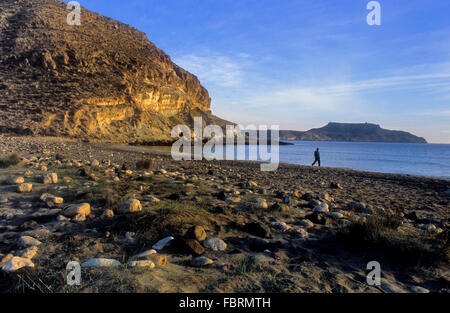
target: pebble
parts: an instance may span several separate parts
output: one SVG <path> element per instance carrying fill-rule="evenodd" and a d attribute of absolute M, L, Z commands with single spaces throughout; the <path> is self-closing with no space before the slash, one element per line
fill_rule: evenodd
<path fill-rule="evenodd" d="M 409 289 L 414 293 L 420 293 L 424 294 L 429 293 L 431 292 L 427 289 L 419 286 L 413 286 Z"/>
<path fill-rule="evenodd" d="M 197 240 L 197 241 L 201 242 L 205 240 L 206 240 L 207 236 L 205 229 L 201 226 L 193 226 L 187 231 L 186 236 L 186 237 Z"/>
<path fill-rule="evenodd" d="M 12 184 L 21 184 L 25 182 L 25 179 L 22 177 L 17 177 L 10 180 L 11 185 Z"/>
<path fill-rule="evenodd" d="M 324 213 L 328 213 L 329 211 L 329 207 L 327 203 L 323 203 L 321 204 L 320 204 L 314 207 L 313 212 Z"/>
<path fill-rule="evenodd" d="M 80 214 L 85 216 L 90 214 L 91 210 L 90 209 L 90 204 L 88 203 L 80 203 L 82 204 L 78 204 L 71 206 L 64 210 L 64 215 L 71 218 L 76 216 L 76 215 Z"/>
<path fill-rule="evenodd" d="M 267 209 L 268 207 L 267 201 L 264 199 L 258 199 L 254 205 L 254 208 L 257 209 Z"/>
<path fill-rule="evenodd" d="M 214 261 L 208 258 L 204 257 L 196 257 L 191 260 L 191 264 L 196 267 L 200 267 L 210 265 L 214 263 Z"/>
<path fill-rule="evenodd" d="M 270 225 L 272 227 L 279 230 L 284 232 L 292 228 L 284 222 L 271 222 Z"/>
<path fill-rule="evenodd" d="M 128 267 L 133 267 L 144 268 L 151 269 L 155 268 L 155 264 L 152 261 L 148 260 L 141 260 L 139 261 L 129 261 L 127 264 Z"/>
<path fill-rule="evenodd" d="M 32 237 L 28 236 L 21 236 L 18 241 L 18 245 L 24 247 L 28 247 L 37 246 L 41 244 L 42 243 L 38 240 Z"/>
<path fill-rule="evenodd" d="M 314 227 L 314 223 L 307 219 L 304 219 L 300 221 L 299 224 L 304 227 L 306 228 L 310 228 Z"/>
<path fill-rule="evenodd" d="M 117 266 L 121 264 L 119 261 L 113 259 L 97 258 L 93 258 L 95 259 L 91 259 L 81 264 L 82 267 L 110 267 Z"/>
<path fill-rule="evenodd" d="M 24 267 L 34 268 L 34 263 L 29 259 L 15 256 L 9 259 L 7 263 L 2 266 L 2 270 L 8 272 L 13 272 L 18 270 Z"/>
<path fill-rule="evenodd" d="M 110 219 L 114 217 L 114 213 L 113 210 L 109 209 L 105 210 L 102 214 L 100 218 L 103 219 Z"/>
<path fill-rule="evenodd" d="M 33 246 L 26 249 L 22 250 L 18 252 L 18 255 L 23 258 L 29 259 L 31 260 L 38 252 L 38 248 L 37 246 Z"/>
<path fill-rule="evenodd" d="M 157 251 L 153 249 L 148 249 L 150 250 L 147 250 L 132 257 L 132 259 L 144 259 L 152 255 L 158 254 L 157 253 Z"/>
<path fill-rule="evenodd" d="M 121 213 L 133 213 L 142 211 L 142 209 L 143 209 L 140 201 L 136 199 L 129 199 L 120 203 L 118 207 L 118 211 Z"/>
<path fill-rule="evenodd" d="M 204 247 L 205 247 L 214 251 L 222 251 L 226 250 L 227 246 L 227 245 L 222 239 L 218 238 L 212 238 L 207 240 L 203 243 Z"/>
<path fill-rule="evenodd" d="M 33 185 L 29 183 L 23 183 L 19 185 L 18 186 L 18 192 L 21 193 L 30 193 L 32 190 Z"/>
<path fill-rule="evenodd" d="M 161 250 L 167 246 L 174 238 L 175 237 L 169 236 L 160 240 L 155 244 L 151 247 L 154 249 L 158 251 L 159 250 Z"/>

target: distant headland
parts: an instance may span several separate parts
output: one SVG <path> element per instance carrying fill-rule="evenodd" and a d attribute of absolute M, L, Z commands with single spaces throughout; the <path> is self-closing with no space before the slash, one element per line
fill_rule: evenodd
<path fill-rule="evenodd" d="M 379 125 L 367 123 L 343 123 L 332 122 L 321 128 L 317 128 L 306 131 L 280 130 L 280 140 L 323 141 L 334 141 L 357 142 L 380 142 L 403 143 L 427 143 L 426 138 L 419 137 L 407 132 L 403 131 L 383 129 Z"/>

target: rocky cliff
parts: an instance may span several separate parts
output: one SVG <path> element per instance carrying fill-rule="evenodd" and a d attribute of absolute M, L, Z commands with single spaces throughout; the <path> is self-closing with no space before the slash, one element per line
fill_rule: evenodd
<path fill-rule="evenodd" d="M 425 139 L 411 134 L 407 132 L 383 129 L 378 125 L 367 123 L 329 123 L 329 124 L 321 128 L 312 129 L 307 131 L 280 131 L 280 139 L 285 140 L 325 141 L 343 141 L 366 142 L 381 142 L 414 143 L 426 143 Z"/>
<path fill-rule="evenodd" d="M 0 0 L 0 132 L 109 139 L 128 142 L 160 140 L 170 138 L 171 126 L 191 119 L 192 111 L 210 117 L 210 98 L 206 89 L 202 87 L 198 79 L 172 62 L 170 57 L 148 40 L 145 34 L 132 27 L 82 8 L 80 26 L 70 26 L 67 22 L 67 3 L 55 0 Z"/>

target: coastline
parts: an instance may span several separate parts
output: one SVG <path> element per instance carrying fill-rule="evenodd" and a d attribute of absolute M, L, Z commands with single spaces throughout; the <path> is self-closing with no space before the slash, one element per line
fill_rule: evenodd
<path fill-rule="evenodd" d="M 16 153 L 27 160 L 17 165 L 0 170 L 0 243 L 1 258 L 19 250 L 16 243 L 23 235 L 32 236 L 42 242 L 32 260 L 37 266 L 27 272 L 31 280 L 45 279 L 45 283 L 55 291 L 67 291 L 67 286 L 60 276 L 61 267 L 68 259 L 82 262 L 98 258 L 115 260 L 123 265 L 113 269 L 104 269 L 100 279 L 96 269 L 84 269 L 85 283 L 71 292 L 84 292 L 95 289 L 101 292 L 149 292 L 250 292 L 255 285 L 262 292 L 391 292 L 411 292 L 416 285 L 437 292 L 448 285 L 448 258 L 443 251 L 427 249 L 428 241 L 440 245 L 447 229 L 450 215 L 449 198 L 445 192 L 450 186 L 450 180 L 417 176 L 376 173 L 337 168 L 315 167 L 282 163 L 276 172 L 261 172 L 258 161 L 174 161 L 167 152 L 148 151 L 141 147 L 89 142 L 72 139 L 48 137 L 14 137 L 0 135 L 1 154 Z M 385 230 L 378 241 L 359 242 L 361 236 L 353 234 L 343 240 L 342 232 L 352 225 L 384 220 L 395 221 L 395 228 Z M 152 256 L 154 269 L 135 269 L 124 266 L 137 254 L 149 249 L 166 236 L 173 236 L 173 244 Z M 379 289 L 364 284 L 367 258 L 383 261 L 383 284 Z M 216 251 L 191 240 L 189 229 L 200 225 L 208 238 L 221 245 Z M 12 272 L 5 280 L 0 291 L 11 292 L 21 282 Z M 10 180 L 19 177 L 33 186 L 31 192 L 20 194 Z M 67 209 L 80 204 L 91 206 L 89 212 L 81 216 L 67 215 Z M 61 198 L 62 205 L 43 201 L 44 194 Z M 47 184 L 42 178 L 54 173 L 59 179 L 57 183 Z M 130 199 L 138 205 L 137 210 L 122 211 Z M 339 278 L 339 282 L 322 279 L 330 271 Z M 147 169 L 137 168 L 137 162 L 151 160 Z M 425 264 L 416 256 L 427 255 Z M 358 250 L 352 251 L 348 246 L 357 246 Z M 251 284 L 242 286 L 242 280 Z M 205 259 L 196 259 L 200 254 Z"/>

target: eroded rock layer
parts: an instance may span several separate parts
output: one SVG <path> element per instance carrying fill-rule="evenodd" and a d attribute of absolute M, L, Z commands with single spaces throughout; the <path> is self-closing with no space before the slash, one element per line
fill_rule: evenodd
<path fill-rule="evenodd" d="M 0 5 L 0 114 L 0 131 L 17 133 L 96 138 L 125 141 L 146 141 L 166 139 L 170 136 L 170 129 L 176 123 L 185 120 L 186 113 L 193 110 L 210 114 L 210 97 L 197 78 L 172 62 L 170 57 L 148 40 L 145 34 L 132 27 L 82 8 L 81 15 L 81 25 L 68 25 L 67 16 L 69 12 L 66 3 L 55 0 L 1 0 Z"/>

